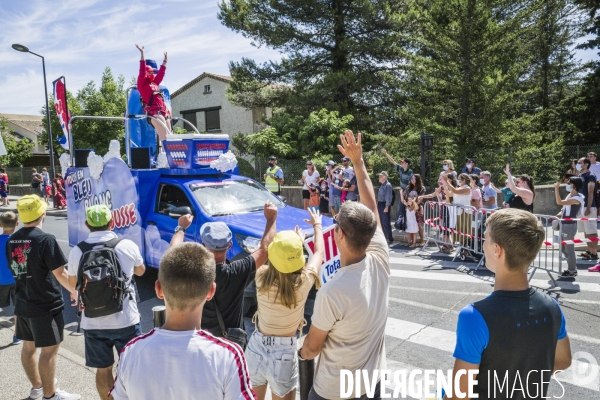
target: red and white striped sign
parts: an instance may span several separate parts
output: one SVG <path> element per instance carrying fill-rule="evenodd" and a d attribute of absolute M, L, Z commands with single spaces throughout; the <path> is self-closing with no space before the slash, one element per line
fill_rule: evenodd
<path fill-rule="evenodd" d="M 325 247 L 324 252 L 324 259 L 319 275 L 322 284 L 326 283 L 332 279 L 337 271 L 340 267 L 340 256 L 334 240 L 334 234 L 335 224 L 323 230 L 323 234 Z M 314 236 L 304 241 L 305 247 L 311 258 L 314 253 Z"/>

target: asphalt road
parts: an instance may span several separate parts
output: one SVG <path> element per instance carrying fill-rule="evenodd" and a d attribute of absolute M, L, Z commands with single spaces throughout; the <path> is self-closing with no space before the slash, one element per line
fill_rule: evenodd
<path fill-rule="evenodd" d="M 417 253 L 397 244 L 390 251 L 392 273 L 388 321 L 386 332 L 386 349 L 388 357 L 388 368 L 393 371 L 405 369 L 407 376 L 413 369 L 424 369 L 447 370 L 452 368 L 457 314 L 467 304 L 487 296 L 493 289 L 493 275 L 483 268 L 475 272 L 475 263 L 451 262 L 449 258 L 438 253 Z M 558 377 L 560 384 L 553 380 L 550 385 L 549 398 L 578 399 L 600 399 L 600 377 L 598 365 L 600 361 L 600 273 L 588 273 L 586 268 L 593 264 L 582 262 L 578 265 L 580 275 L 573 281 L 559 282 L 560 287 L 554 289 L 545 271 L 537 271 L 531 285 L 549 293 L 559 301 L 567 321 L 567 329 L 571 339 L 574 362 L 571 368 Z M 18 350 L 8 344 L 8 319 L 12 314 L 12 308 L 0 309 L 0 334 L 0 359 L 0 399 L 24 398 L 7 393 L 24 393 L 29 389 L 18 362 Z M 84 355 L 83 334 L 76 334 L 77 320 L 74 308 L 66 306 L 65 315 L 67 330 L 62 347 L 67 351 L 63 353 L 73 365 L 65 368 L 80 368 Z M 143 277 L 136 278 L 141 298 L 142 330 L 147 331 L 152 328 L 152 307 L 163 303 L 154 296 L 154 285 L 158 271 L 149 268 Z M 43 229 L 54 234 L 65 254 L 69 252 L 66 217 L 48 217 Z M 89 393 L 83 398 L 95 398 L 92 371 L 71 379 L 64 369 L 62 375 L 67 375 L 65 388 L 76 387 L 83 393 Z M 8 359 L 12 363 L 13 373 L 18 373 L 21 378 L 7 380 L 5 375 L 9 370 Z M 406 398 L 414 398 L 407 391 Z"/>

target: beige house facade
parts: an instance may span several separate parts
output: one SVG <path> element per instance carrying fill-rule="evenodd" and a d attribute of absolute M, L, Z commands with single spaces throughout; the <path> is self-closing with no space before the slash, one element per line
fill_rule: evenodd
<path fill-rule="evenodd" d="M 226 93 L 227 88 L 232 79 L 231 77 L 205 72 L 199 76 L 171 94 L 172 114 L 174 119 L 181 117 L 191 122 L 200 132 L 228 134 L 230 138 L 239 133 L 248 134 L 260 131 L 264 128 L 264 119 L 272 116 L 272 109 L 263 107 L 250 110 L 232 104 L 228 101 Z M 175 126 L 188 128 L 180 122 Z"/>
<path fill-rule="evenodd" d="M 8 122 L 8 131 L 19 140 L 22 138 L 26 138 L 30 140 L 35 144 L 31 151 L 32 155 L 48 155 L 48 151 L 43 145 L 38 142 L 38 136 L 44 133 L 42 122 L 42 116 L 32 115 L 6 114 L 0 114 L 0 118 L 5 118 Z"/>

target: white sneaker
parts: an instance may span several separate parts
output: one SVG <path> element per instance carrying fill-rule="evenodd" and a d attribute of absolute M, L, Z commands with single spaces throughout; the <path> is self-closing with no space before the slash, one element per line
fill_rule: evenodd
<path fill-rule="evenodd" d="M 61 390 L 57 388 L 57 389 L 53 397 L 50 398 L 50 400 L 79 400 L 82 396 L 78 394 L 71 394 L 63 390 Z"/>
<path fill-rule="evenodd" d="M 42 387 L 35 389 L 36 388 L 32 388 L 30 391 L 30 394 L 28 400 L 34 400 L 41 399 L 43 396 L 43 387 Z M 55 387 L 56 386 L 58 381 L 56 377 L 54 380 Z"/>
<path fill-rule="evenodd" d="M 36 388 L 32 388 L 30 391 L 30 394 L 28 400 L 34 400 L 41 399 L 43 395 L 43 387 L 42 387 L 35 389 Z"/>

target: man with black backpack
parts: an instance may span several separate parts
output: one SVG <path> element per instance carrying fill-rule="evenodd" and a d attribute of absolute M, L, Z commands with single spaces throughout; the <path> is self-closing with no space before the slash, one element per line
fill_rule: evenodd
<path fill-rule="evenodd" d="M 114 382 L 112 372 L 114 361 L 113 347 L 119 353 L 131 339 L 141 335 L 140 320 L 132 278 L 134 274 L 140 276 L 146 271 L 139 248 L 135 243 L 127 239 L 120 240 L 111 230 L 112 211 L 105 205 L 95 205 L 86 209 L 86 225 L 90 230 L 90 236 L 71 250 L 68 265 L 69 283 L 77 288 L 82 308 L 81 326 L 84 331 L 86 366 L 96 369 L 96 386 L 101 399 L 107 399 Z"/>

